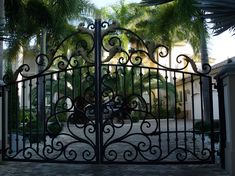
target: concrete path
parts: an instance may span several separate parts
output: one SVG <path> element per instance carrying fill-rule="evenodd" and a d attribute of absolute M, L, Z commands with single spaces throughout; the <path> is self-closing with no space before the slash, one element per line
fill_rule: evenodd
<path fill-rule="evenodd" d="M 0 165 L 0 176 L 61 176 L 230 176 L 217 165 L 118 165 L 114 164 L 110 165 L 102 165 L 80 164 L 61 164 L 43 163 L 21 162 L 2 162 Z"/>

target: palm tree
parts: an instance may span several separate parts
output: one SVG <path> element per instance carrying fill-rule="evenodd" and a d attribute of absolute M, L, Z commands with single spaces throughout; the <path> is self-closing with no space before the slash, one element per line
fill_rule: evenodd
<path fill-rule="evenodd" d="M 50 44 L 55 44 L 59 39 L 65 35 L 64 29 L 68 29 L 68 20 L 80 17 L 82 12 L 84 12 L 88 9 L 92 9 L 94 7 L 85 0 L 63 0 L 59 1 L 55 0 L 47 0 L 43 1 L 37 0 L 29 0 L 27 1 L 21 0 L 17 1 L 6 1 L 6 15 L 7 21 L 5 31 L 9 37 L 9 41 L 8 46 L 14 54 L 18 52 L 21 46 L 27 46 L 32 38 L 36 36 L 37 40 L 37 45 L 40 51 L 41 55 L 40 59 L 37 63 L 38 67 L 38 72 L 39 74 L 43 72 L 45 67 L 45 55 L 49 54 L 50 48 L 47 48 L 47 41 L 50 41 Z M 45 91 L 43 87 L 43 77 L 39 77 L 38 84 L 38 97 L 40 97 L 38 100 L 38 116 L 40 123 L 41 129 L 43 132 L 44 128 L 43 123 L 45 111 L 44 104 L 43 106 L 44 99 L 43 94 L 44 96 Z M 57 15 L 60 14 L 60 17 Z M 52 46 L 53 48 L 56 46 Z"/>
<path fill-rule="evenodd" d="M 179 28 L 184 30 L 185 31 L 187 35 L 183 35 L 187 41 L 188 37 L 188 36 L 192 36 L 192 40 L 193 39 L 191 43 L 195 43 L 195 39 L 199 39 L 201 58 L 202 71 L 206 74 L 208 72 L 207 68 L 209 61 L 208 62 L 207 40 L 208 35 L 207 31 L 207 27 L 204 20 L 200 17 L 203 13 L 200 9 L 195 6 L 195 1 L 193 0 L 159 0 L 161 1 L 155 0 L 142 0 L 142 4 L 147 5 L 156 5 L 158 9 L 158 5 L 162 4 L 164 6 L 169 4 L 174 9 L 173 12 L 170 17 L 168 15 L 167 18 L 161 19 L 166 22 L 165 23 L 171 32 L 172 29 L 174 31 Z M 202 83 L 202 89 L 203 98 L 204 116 L 206 120 L 206 121 L 210 121 L 209 102 L 209 96 L 208 91 L 209 93 L 208 80 L 203 78 Z M 174 23 L 166 23 L 169 20 L 174 21 Z M 166 9 L 165 13 L 168 14 L 170 11 Z"/>
<path fill-rule="evenodd" d="M 4 0 L 0 0 L 0 31 L 2 34 L 5 23 L 5 13 L 4 4 Z M 0 40 L 0 80 L 2 80 L 3 68 L 3 40 Z"/>
<path fill-rule="evenodd" d="M 143 80 L 138 79 L 140 75 L 136 76 L 132 74 L 136 75 L 136 71 L 134 68 L 130 70 L 126 68 L 120 68 L 119 71 L 120 76 L 113 74 L 111 80 L 112 84 L 108 84 L 111 90 L 116 90 L 122 98 L 123 103 L 120 106 L 125 109 L 125 106 L 129 106 L 127 104 L 134 100 L 139 102 L 139 107 L 144 107 L 144 101 L 141 102 L 141 97 L 143 97 L 143 93 L 152 94 L 150 96 L 156 96 L 156 92 L 153 94 L 154 90 L 160 89 L 161 93 L 170 96 L 167 98 L 173 101 L 174 97 L 174 89 L 169 89 L 174 87 L 172 84 L 163 79 L 162 74 L 158 73 L 151 72 L 149 76 L 148 74 L 143 75 Z M 101 16 L 106 19 L 109 19 L 118 23 L 120 27 L 129 29 L 136 34 L 145 41 L 151 40 L 155 40 L 160 41 L 160 37 L 164 38 L 163 36 L 163 32 L 157 33 L 152 32 L 149 23 L 148 18 L 150 14 L 156 12 L 156 10 L 152 8 L 146 7 L 142 7 L 138 4 L 133 3 L 128 5 L 124 0 L 121 0 L 117 5 L 106 8 L 101 9 Z M 124 32 L 120 32 L 122 33 L 118 33 L 118 38 L 120 38 L 122 42 L 122 47 L 125 51 L 128 47 L 127 47 L 130 43 L 132 44 L 131 48 L 143 50 L 146 46 L 135 35 L 129 34 L 129 35 Z M 164 84 L 158 84 L 159 87 L 156 87 L 157 84 L 151 84 L 155 86 L 152 86 L 149 91 L 149 82 L 156 82 L 158 81 Z M 154 98 L 152 97 L 150 101 L 154 101 L 160 98 L 159 102 L 165 101 L 163 96 Z M 125 57 L 121 51 L 115 57 Z M 130 81 L 134 77 L 133 81 L 132 86 L 130 85 Z M 139 98 L 132 95 L 134 93 L 139 95 Z M 157 102 L 150 102 L 151 106 Z M 149 65 L 151 61 L 149 59 L 149 63 L 145 63 Z M 117 87 L 112 87 L 117 84 Z M 133 92 L 133 88 L 134 87 L 135 91 Z"/>
<path fill-rule="evenodd" d="M 201 13 L 199 9 L 194 6 L 194 0 L 142 0 L 142 4 L 151 6 L 156 5 L 157 10 L 155 15 L 151 17 L 157 19 L 154 21 L 156 25 L 152 29 L 158 33 L 163 33 L 163 36 L 167 36 L 165 38 L 170 41 L 181 41 L 186 40 L 191 44 L 193 48 L 195 53 L 199 53 L 201 46 L 207 41 L 205 40 L 208 36 L 207 27 L 204 22 L 201 18 Z M 207 49 L 200 52 L 203 56 L 203 52 L 207 52 Z M 209 60 L 206 57 L 205 60 Z M 161 6 L 157 6 L 161 4 Z"/>
<path fill-rule="evenodd" d="M 36 36 L 37 40 L 37 44 L 40 53 L 40 48 L 45 51 L 46 49 L 46 54 L 50 54 L 47 52 L 55 48 L 57 43 L 72 31 L 68 32 L 68 20 L 81 18 L 85 19 L 82 14 L 89 13 L 94 7 L 85 0 L 65 0 L 59 1 L 53 0 L 51 1 L 45 0 L 46 1 L 32 0 L 25 1 L 21 0 L 18 1 L 6 1 L 5 7 L 6 9 L 6 17 L 7 21 L 6 25 L 5 32 L 9 39 L 8 48 L 12 48 L 11 54 L 17 53 L 17 49 L 21 46 L 25 47 L 30 42 L 27 42 Z M 41 41 L 45 41 L 49 42 L 48 48 L 45 48 L 45 43 L 40 47 L 40 38 L 41 37 Z M 60 18 L 58 18 L 58 14 L 60 14 Z"/>
<path fill-rule="evenodd" d="M 234 32 L 235 28 L 235 2 L 231 0 L 222 0 L 224 1 L 216 0 L 196 0 L 197 4 L 195 5 L 206 12 L 202 17 L 205 18 L 212 20 L 209 22 L 214 24 L 215 25 L 211 28 L 214 29 L 214 34 L 217 35 L 218 35 L 229 29 L 230 30 Z"/>

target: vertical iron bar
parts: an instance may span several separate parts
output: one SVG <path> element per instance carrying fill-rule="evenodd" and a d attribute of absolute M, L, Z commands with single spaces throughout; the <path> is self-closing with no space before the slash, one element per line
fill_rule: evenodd
<path fill-rule="evenodd" d="M 7 158 L 5 158 L 6 140 L 6 136 L 7 136 L 9 135 L 5 133 L 9 133 L 5 130 L 7 129 L 6 123 L 7 125 L 6 120 L 7 122 L 6 118 L 7 118 L 5 113 L 6 103 L 5 93 L 6 93 L 4 88 L 6 87 L 2 87 L 2 158 L 3 160 Z M 9 129 L 9 126 L 8 127 Z"/>
<path fill-rule="evenodd" d="M 96 95 L 95 100 L 95 106 L 96 124 L 97 131 L 96 134 L 96 146 L 97 144 L 96 152 L 97 162 L 100 163 L 102 162 L 103 158 L 102 159 L 103 153 L 103 147 L 102 149 L 103 143 L 103 139 L 102 118 L 102 107 L 101 102 L 102 104 L 101 95 L 102 92 L 101 87 L 101 82 L 100 84 L 101 78 L 101 42 L 102 38 L 101 33 L 101 21 L 102 20 L 99 19 L 95 20 L 95 33 L 94 37 L 95 51 L 95 94 Z"/>
<path fill-rule="evenodd" d="M 7 134 L 8 132 L 7 137 L 9 134 L 9 143 L 8 141 L 9 145 L 9 148 L 12 149 L 12 145 L 11 147 L 12 141 L 12 133 L 11 135 L 12 127 L 14 126 L 13 122 L 14 124 L 13 115 L 14 117 L 13 113 L 11 113 L 9 118 L 8 119 L 8 125 Z M 14 97 L 13 95 L 14 91 L 13 93 L 13 86 L 15 85 L 11 84 L 13 85 L 10 85 L 9 95 L 11 96 L 10 99 L 11 99 L 10 106 L 9 108 L 9 105 L 7 108 L 8 112 L 9 110 L 10 112 L 10 107 L 13 107 L 13 108 L 17 108 L 18 107 L 14 107 L 14 105 L 13 100 L 14 102 L 13 97 Z M 18 92 L 18 91 L 16 88 L 17 92 Z"/>
<path fill-rule="evenodd" d="M 32 127 L 32 79 L 30 79 L 29 88 L 29 101 L 30 105 L 29 103 L 30 109 L 29 108 L 30 113 L 29 111 L 30 114 L 30 116 L 29 123 L 30 127 Z M 30 136 L 28 137 L 32 138 L 32 128 L 30 128 Z M 30 148 L 32 148 L 32 144 L 30 141 Z"/>
<path fill-rule="evenodd" d="M 158 75 L 157 84 L 157 113 L 158 111 L 157 115 L 158 113 L 159 127 L 159 132 L 158 130 L 159 134 L 159 147 L 162 151 L 161 144 L 161 124 L 160 109 L 160 89 L 159 91 L 160 85 L 159 81 L 160 77 L 159 73 L 160 75 L 159 70 L 159 69 L 157 69 L 157 77 Z"/>
<path fill-rule="evenodd" d="M 72 71 L 72 93 L 71 91 L 72 97 L 71 95 L 73 102 L 75 98 L 75 72 L 74 74 L 75 70 L 74 68 Z"/>
<path fill-rule="evenodd" d="M 123 78 L 124 76 L 123 83 L 123 93 L 124 97 L 126 97 L 126 86 L 127 88 L 126 83 L 126 74 L 127 76 L 126 72 L 127 68 L 126 66 L 123 66 L 124 70 L 123 71 Z M 126 103 L 128 102 L 123 102 Z M 126 100 L 127 99 L 125 99 L 125 100 Z"/>
<path fill-rule="evenodd" d="M 53 89 L 53 74 L 51 74 L 50 79 L 50 116 L 52 116 L 53 112 L 53 92 L 54 94 Z"/>
<path fill-rule="evenodd" d="M 143 80 L 142 79 L 143 78 L 142 68 L 140 67 L 140 96 L 143 97 Z M 126 90 L 124 89 L 124 90 Z M 124 92 L 125 92 L 125 91 Z"/>
<path fill-rule="evenodd" d="M 23 117 L 22 117 L 25 124 L 25 115 L 26 115 L 25 110 L 25 105 L 24 107 L 25 103 L 25 81 L 22 82 L 23 86 L 22 84 L 23 92 L 22 90 L 23 103 L 22 101 L 23 105 L 22 109 L 23 107 L 22 111 L 24 111 L 22 113 Z M 29 132 L 30 134 L 28 134 L 30 139 L 31 137 L 31 126 L 32 126 L 31 123 L 31 115 L 30 118 L 30 122 L 29 126 L 30 124 L 30 128 Z M 24 130 L 25 133 L 23 137 L 24 139 L 23 140 L 25 141 L 25 136 L 27 136 L 27 128 L 26 125 L 24 126 L 25 128 L 25 132 Z M 32 147 L 31 141 L 30 143 L 30 147 Z M 25 142 L 24 143 L 24 148 L 25 146 Z"/>
<path fill-rule="evenodd" d="M 169 132 L 170 134 L 169 121 L 169 105 L 168 98 L 169 100 L 168 91 L 168 74 L 166 69 L 165 74 L 165 78 L 166 86 L 165 84 L 166 88 L 165 86 L 166 90 L 166 111 L 167 125 L 167 143 L 168 155 L 170 152 L 170 139 Z"/>
<path fill-rule="evenodd" d="M 210 110 L 210 125 L 211 123 L 210 128 L 211 126 L 210 130 L 211 130 L 209 134 L 210 134 L 211 142 L 211 157 L 212 163 L 215 163 L 215 151 L 214 140 L 215 142 L 214 136 L 215 138 L 214 133 L 214 125 L 213 110 L 213 100 L 212 95 L 213 97 L 212 93 L 213 95 L 212 88 L 212 82 L 211 77 L 208 77 L 209 81 L 208 79 L 209 85 L 209 94 Z"/>
<path fill-rule="evenodd" d="M 82 94 L 82 68 L 83 67 L 79 68 L 79 89 L 78 96 L 81 96 Z"/>
<path fill-rule="evenodd" d="M 177 93 L 176 86 L 177 88 L 176 81 L 176 74 L 174 71 L 174 79 L 173 77 L 174 83 L 174 87 L 175 101 L 175 134 L 176 148 L 178 148 L 178 126 L 177 111 Z"/>
<path fill-rule="evenodd" d="M 43 128 L 43 133 L 42 137 L 43 137 L 44 146 L 46 146 L 46 131 L 47 127 L 46 120 L 46 107 L 45 103 L 46 95 L 46 78 L 44 77 L 46 77 L 44 74 L 43 79 L 43 105 L 44 109 L 42 115 L 43 113 L 43 126 L 42 124 Z"/>
<path fill-rule="evenodd" d="M 134 88 L 135 90 L 134 85 L 134 67 L 131 67 L 131 84 L 132 82 L 131 86 L 132 90 L 132 94 L 134 94 Z"/>
<path fill-rule="evenodd" d="M 20 119 L 19 121 L 20 115 L 20 113 L 18 108 L 20 107 L 18 106 L 13 108 L 17 109 L 16 110 L 16 123 L 15 121 L 16 125 L 16 150 L 18 154 L 19 146 L 19 142 L 18 144 L 19 140 L 19 127 Z M 17 93 L 16 93 L 18 97 L 18 88 L 17 90 Z M 15 101 L 17 100 L 12 100 Z M 17 103 L 18 105 L 18 102 Z"/>
<path fill-rule="evenodd" d="M 149 91 L 149 112 L 152 113 L 152 109 L 151 98 L 152 100 L 151 93 L 151 75 L 150 71 L 151 71 L 149 67 L 148 72 L 149 70 L 148 76 L 148 80 L 149 88 L 148 93 Z"/>
<path fill-rule="evenodd" d="M 183 79 L 182 77 L 183 81 L 183 95 L 184 99 L 183 97 L 184 103 L 183 102 L 184 106 L 183 104 L 184 107 L 184 138 L 185 150 L 187 150 L 187 136 L 186 121 L 186 103 L 187 97 L 185 96 L 187 96 L 185 88 L 185 75 L 183 72 Z"/>
<path fill-rule="evenodd" d="M 37 86 L 36 91 L 36 101 L 37 99 L 36 106 L 37 113 L 36 118 L 36 132 L 34 133 L 38 134 L 35 136 L 37 136 L 37 140 L 38 142 L 39 138 L 39 110 L 38 106 L 39 100 L 39 94 L 38 96 L 39 92 L 38 90 L 39 82 L 38 78 L 37 76 L 36 83 L 36 88 Z M 37 148 L 37 152 L 39 152 L 39 143 L 37 142 Z"/>
<path fill-rule="evenodd" d="M 59 100 L 60 96 L 60 72 L 58 72 L 57 77 L 57 95 L 58 93 L 57 98 L 58 98 L 57 101 Z"/>
<path fill-rule="evenodd" d="M 193 142 L 193 152 L 195 155 L 196 149 L 196 145 L 195 141 L 196 143 L 195 132 L 195 116 L 194 101 L 194 78 L 192 74 L 191 77 L 191 92 L 192 92 L 191 94 L 192 98 L 191 96 L 192 106 L 192 118 L 193 122 L 192 120 L 193 130 L 193 140 L 192 138 Z"/>
<path fill-rule="evenodd" d="M 64 85 L 65 83 L 64 88 L 64 92 L 65 98 L 66 100 L 67 92 L 67 71 L 65 71 L 64 75 L 65 73 L 64 80 Z"/>
<path fill-rule="evenodd" d="M 223 80 L 219 78 L 217 78 L 217 87 L 218 93 L 219 111 L 219 115 L 220 133 L 220 158 L 221 168 L 225 169 L 225 156 L 226 138 L 226 123 L 225 114 L 224 97 L 224 93 Z"/>
<path fill-rule="evenodd" d="M 119 80 L 118 73 L 118 68 L 119 67 L 115 66 L 115 72 L 116 76 L 115 74 L 116 78 L 116 95 L 114 96 L 115 98 L 118 94 L 118 84 Z M 115 101 L 115 100 L 114 99 L 114 101 Z"/>
<path fill-rule="evenodd" d="M 204 147 L 205 137 L 204 131 L 205 133 L 204 124 L 204 115 L 203 110 L 204 112 L 203 106 L 204 108 L 203 103 L 203 96 L 202 91 L 203 93 L 202 82 L 202 76 L 200 76 L 200 88 L 201 102 L 201 126 L 202 132 L 201 130 L 202 136 L 202 149 L 204 149 L 205 145 Z"/>

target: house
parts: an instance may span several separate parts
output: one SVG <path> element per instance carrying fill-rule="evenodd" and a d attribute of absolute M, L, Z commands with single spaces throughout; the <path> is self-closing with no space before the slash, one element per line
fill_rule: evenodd
<path fill-rule="evenodd" d="M 187 118 L 192 119 L 193 117 L 196 119 L 201 119 L 202 110 L 201 112 L 202 107 L 196 105 L 200 105 L 202 100 L 202 97 L 200 83 L 200 78 L 198 77 L 194 77 L 193 82 L 190 76 L 189 76 L 185 78 L 185 82 L 184 85 L 182 80 L 177 81 L 177 88 L 179 97 L 179 101 L 180 103 L 184 103 L 184 99 L 185 101 L 185 107 L 186 113 Z M 213 115 L 214 119 L 219 119 L 219 110 L 218 97 L 218 93 L 216 87 L 216 82 L 215 77 L 220 71 L 223 67 L 225 65 L 230 62 L 235 61 L 235 57 L 228 59 L 212 66 L 211 71 L 209 75 L 210 76 L 212 77 L 212 89 L 213 109 Z M 184 106 L 181 105 L 180 107 L 183 112 L 183 110 Z M 184 97 L 184 91 L 185 93 L 185 99 Z M 194 107 L 191 106 L 194 105 Z M 193 91 L 193 96 L 192 94 Z M 194 110 L 194 115 L 193 113 Z M 193 88 L 192 87 L 193 84 Z"/>

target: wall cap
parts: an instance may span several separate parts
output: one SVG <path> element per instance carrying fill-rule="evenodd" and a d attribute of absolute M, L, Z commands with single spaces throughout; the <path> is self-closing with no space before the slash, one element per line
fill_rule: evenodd
<path fill-rule="evenodd" d="M 220 72 L 215 76 L 215 78 L 216 80 L 223 79 L 228 76 L 232 76 L 235 75 L 235 62 L 229 62 L 225 65 L 224 65 Z"/>

